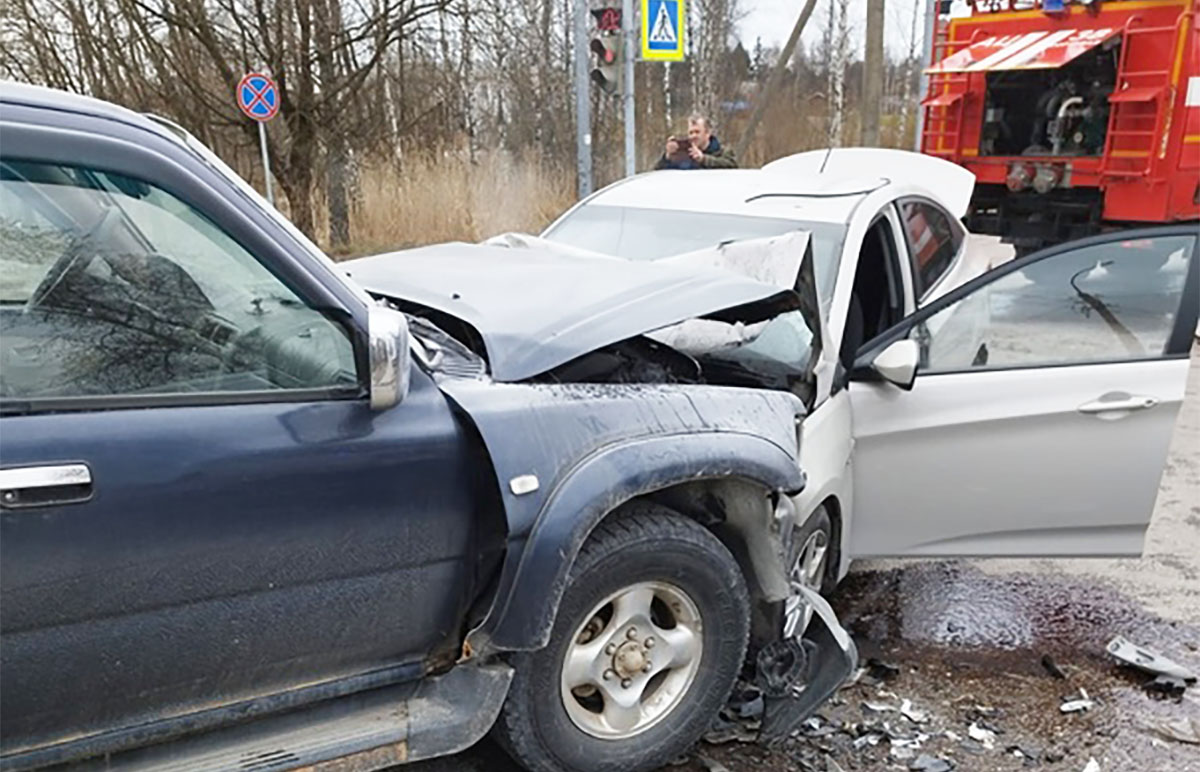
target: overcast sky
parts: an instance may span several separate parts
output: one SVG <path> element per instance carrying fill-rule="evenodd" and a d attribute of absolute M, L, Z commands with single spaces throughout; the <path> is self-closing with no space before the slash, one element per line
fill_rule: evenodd
<path fill-rule="evenodd" d="M 803 4 L 802 0 L 742 0 L 743 18 L 740 24 L 740 37 L 747 49 L 752 50 L 756 39 L 761 37 L 764 47 L 782 47 L 789 35 Z M 923 3 L 918 0 L 888 0 L 886 7 L 885 30 L 885 42 L 892 55 L 901 56 L 907 51 L 911 30 L 913 12 L 923 13 Z M 850 0 L 849 15 L 853 52 L 861 59 L 865 24 L 866 0 Z M 804 47 L 812 49 L 821 37 L 831 0 L 819 0 L 802 36 Z M 919 52 L 922 36 L 920 18 L 918 22 L 917 46 Z"/>

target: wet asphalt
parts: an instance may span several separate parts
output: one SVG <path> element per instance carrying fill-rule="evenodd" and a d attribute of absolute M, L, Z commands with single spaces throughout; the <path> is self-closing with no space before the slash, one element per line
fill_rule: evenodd
<path fill-rule="evenodd" d="M 666 769 L 678 772 L 781 772 L 785 770 L 907 770 L 940 760 L 967 772 L 1031 769 L 1084 771 L 1094 758 L 1100 772 L 1200 772 L 1200 746 L 1164 738 L 1153 728 L 1156 722 L 1200 718 L 1200 684 L 1178 696 L 1149 693 L 1143 688 L 1149 677 L 1116 664 L 1104 647 L 1118 634 L 1200 672 L 1200 345 L 1193 352 L 1187 400 L 1180 415 L 1142 559 L 1113 560 L 874 561 L 857 564 L 831 601 L 843 622 L 854 635 L 864 663 L 874 659 L 897 668 L 868 668 L 859 681 L 842 689 L 800 734 L 774 750 L 738 740 L 736 726 L 699 744 L 691 756 Z M 501 751 L 486 741 L 465 754 L 406 769 L 517 772 Z M 1088 711 L 1066 714 L 1059 709 L 1065 697 L 1079 696 L 1082 688 L 1095 703 Z M 1051 674 L 1042 660 L 1052 661 L 1064 678 Z M 910 701 L 909 718 L 898 711 L 904 700 Z"/>

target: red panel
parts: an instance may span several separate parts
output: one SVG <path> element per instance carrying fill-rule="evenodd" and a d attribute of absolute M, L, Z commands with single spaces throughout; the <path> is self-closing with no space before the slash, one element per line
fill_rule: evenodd
<path fill-rule="evenodd" d="M 1127 103 L 1150 102 L 1158 98 L 1164 89 L 1161 85 L 1156 87 L 1146 87 L 1128 88 L 1110 95 L 1108 99 L 1109 103 Z"/>
<path fill-rule="evenodd" d="M 920 103 L 928 107 L 947 107 L 954 104 L 963 98 L 965 94 L 961 92 L 955 92 L 953 93 L 943 93 L 927 98 Z"/>

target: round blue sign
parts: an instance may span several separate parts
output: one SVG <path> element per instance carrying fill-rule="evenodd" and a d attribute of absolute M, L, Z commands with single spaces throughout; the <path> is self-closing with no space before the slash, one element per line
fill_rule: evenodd
<path fill-rule="evenodd" d="M 239 108 L 250 118 L 264 122 L 274 118 L 278 111 L 278 93 L 276 85 L 270 77 L 260 73 L 250 73 L 242 78 L 237 89 L 237 99 Z"/>

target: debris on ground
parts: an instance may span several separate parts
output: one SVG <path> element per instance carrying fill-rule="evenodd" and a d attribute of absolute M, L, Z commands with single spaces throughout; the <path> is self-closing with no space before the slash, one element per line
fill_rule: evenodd
<path fill-rule="evenodd" d="M 1042 749 L 1031 745 L 1011 744 L 1005 747 L 1005 752 L 1021 758 L 1025 760 L 1027 766 L 1036 763 L 1043 757 L 1043 753 Z"/>
<path fill-rule="evenodd" d="M 1051 675 L 1056 678 L 1064 680 L 1067 678 L 1066 674 L 1049 654 L 1044 654 L 1041 659 L 1041 664 L 1046 671 Z"/>
<path fill-rule="evenodd" d="M 946 759 L 936 757 L 926 754 L 922 754 L 909 764 L 909 769 L 918 772 L 949 772 L 954 769 L 953 763 Z"/>
<path fill-rule="evenodd" d="M 1093 758 L 1089 758 L 1088 764 L 1084 767 L 1083 772 L 1100 772 L 1101 768 L 1098 762 Z"/>
<path fill-rule="evenodd" d="M 1078 694 L 1067 697 L 1060 706 L 1060 711 L 1065 714 L 1088 711 L 1095 706 L 1095 701 L 1090 698 L 1086 690 L 1081 688 Z"/>
<path fill-rule="evenodd" d="M 1181 698 L 1185 692 L 1188 685 L 1185 680 L 1174 676 L 1160 675 L 1145 683 L 1143 688 L 1149 693 L 1153 695 L 1160 695 L 1172 698 Z"/>
<path fill-rule="evenodd" d="M 702 754 L 697 754 L 697 760 L 710 772 L 730 772 L 729 768 L 720 762 Z"/>
<path fill-rule="evenodd" d="M 980 743 L 983 747 L 989 750 L 993 749 L 995 745 L 996 734 L 993 730 L 982 727 L 977 723 L 973 722 L 968 729 L 968 736 L 973 740 Z"/>
<path fill-rule="evenodd" d="M 722 710 L 712 727 L 703 737 L 704 742 L 714 745 L 719 745 L 732 742 L 747 743 L 757 742 L 760 722 L 752 722 L 733 720 L 729 715 L 728 708 Z"/>
<path fill-rule="evenodd" d="M 907 719 L 913 723 L 918 724 L 927 722 L 929 718 L 928 712 L 916 709 L 910 699 L 904 699 L 898 711 Z"/>
<path fill-rule="evenodd" d="M 1197 675 L 1191 671 L 1167 658 L 1160 655 L 1147 648 L 1136 645 L 1121 636 L 1117 636 L 1105 647 L 1108 653 L 1123 663 L 1154 675 L 1160 675 L 1173 677 L 1181 679 L 1188 684 L 1194 684 L 1197 680 Z"/>
<path fill-rule="evenodd" d="M 1178 719 L 1160 721 L 1150 724 L 1149 728 L 1168 739 L 1191 744 L 1200 744 L 1200 720 L 1193 718 L 1176 718 Z"/>

